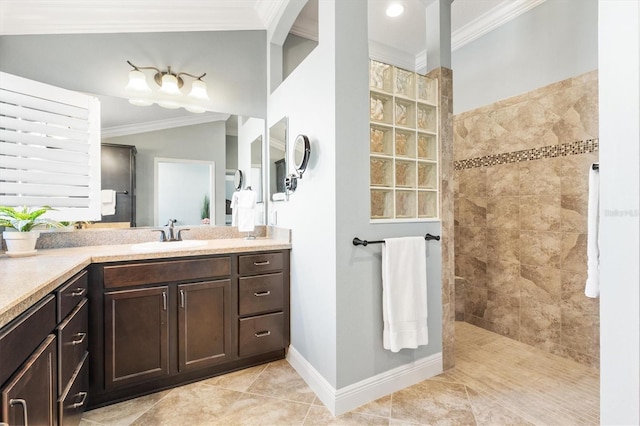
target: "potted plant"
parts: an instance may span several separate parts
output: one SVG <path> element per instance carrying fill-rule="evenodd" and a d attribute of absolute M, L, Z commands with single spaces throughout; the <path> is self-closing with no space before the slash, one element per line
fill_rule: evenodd
<path fill-rule="evenodd" d="M 7 254 L 11 257 L 17 257 L 34 255 L 36 252 L 35 245 L 40 232 L 33 228 L 39 227 L 61 227 L 57 221 L 41 217 L 48 211 L 53 210 L 50 206 L 45 206 L 33 209 L 26 207 L 20 209 L 4 206 L 0 206 L 0 227 L 4 227 L 3 237 L 7 246 Z"/>

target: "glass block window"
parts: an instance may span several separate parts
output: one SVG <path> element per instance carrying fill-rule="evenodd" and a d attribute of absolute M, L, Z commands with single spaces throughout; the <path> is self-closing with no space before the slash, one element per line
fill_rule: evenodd
<path fill-rule="evenodd" d="M 371 60 L 369 77 L 370 81 L 370 209 L 371 221 L 411 221 L 437 219 L 438 211 L 438 134 L 437 80 L 380 62 Z"/>

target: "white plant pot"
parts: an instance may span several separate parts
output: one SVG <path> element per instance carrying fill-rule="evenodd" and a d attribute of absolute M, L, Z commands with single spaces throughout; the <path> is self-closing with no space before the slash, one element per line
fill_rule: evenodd
<path fill-rule="evenodd" d="M 21 232 L 4 231 L 3 235 L 7 248 L 7 255 L 10 257 L 22 257 L 35 255 L 37 251 L 35 248 L 36 242 L 39 235 L 39 231 Z"/>

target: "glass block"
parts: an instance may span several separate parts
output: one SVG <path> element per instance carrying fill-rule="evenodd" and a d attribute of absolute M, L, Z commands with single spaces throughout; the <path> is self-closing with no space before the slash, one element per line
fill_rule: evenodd
<path fill-rule="evenodd" d="M 417 109 L 417 125 L 418 129 L 433 132 L 437 132 L 437 112 L 436 108 L 430 105 L 422 104 L 418 104 Z"/>
<path fill-rule="evenodd" d="M 395 169 L 396 182 L 395 180 L 396 187 L 415 188 L 416 184 L 416 163 L 413 161 L 406 161 L 396 160 Z"/>
<path fill-rule="evenodd" d="M 396 218 L 416 218 L 416 195 L 415 191 L 396 191 Z"/>
<path fill-rule="evenodd" d="M 421 218 L 437 218 L 437 193 L 430 191 L 422 191 L 418 193 L 418 216 Z"/>
<path fill-rule="evenodd" d="M 375 154 L 376 153 L 381 154 L 392 155 L 393 150 L 392 143 L 392 128 L 385 127 L 372 125 L 370 128 L 370 152 Z"/>
<path fill-rule="evenodd" d="M 411 98 L 415 98 L 414 73 L 402 69 L 396 68 L 394 83 L 395 94 L 405 97 Z"/>
<path fill-rule="evenodd" d="M 391 97 L 371 92 L 370 97 L 370 117 L 371 121 L 373 121 L 390 124 L 392 123 L 392 119 L 393 109 L 392 110 L 393 103 Z"/>
<path fill-rule="evenodd" d="M 437 104 L 437 80 L 429 78 L 425 76 L 417 75 L 418 94 L 418 98 L 425 101 L 435 105 Z"/>
<path fill-rule="evenodd" d="M 393 160 L 389 159 L 371 157 L 370 160 L 370 186 L 380 186 L 391 187 L 393 184 Z"/>
<path fill-rule="evenodd" d="M 437 189 L 437 165 L 433 163 L 418 162 L 418 187 L 424 189 Z"/>
<path fill-rule="evenodd" d="M 379 62 L 371 60 L 370 63 L 370 87 L 373 89 L 385 91 L 390 93 L 392 90 L 392 66 Z"/>
<path fill-rule="evenodd" d="M 403 130 L 395 130 L 395 156 L 415 158 L 416 149 L 415 144 L 415 132 Z"/>
<path fill-rule="evenodd" d="M 407 127 L 411 128 L 415 128 L 415 102 L 408 101 L 404 101 L 396 98 L 395 107 L 395 124 L 399 126 Z"/>
<path fill-rule="evenodd" d="M 418 133 L 418 144 L 417 149 L 418 153 L 418 157 L 422 159 L 426 159 L 436 161 L 437 159 L 437 139 L 435 135 L 424 134 Z"/>
<path fill-rule="evenodd" d="M 381 190 L 373 189 L 370 191 L 371 197 L 371 219 L 388 219 L 392 218 L 393 208 L 392 203 L 393 205 L 392 190 Z"/>

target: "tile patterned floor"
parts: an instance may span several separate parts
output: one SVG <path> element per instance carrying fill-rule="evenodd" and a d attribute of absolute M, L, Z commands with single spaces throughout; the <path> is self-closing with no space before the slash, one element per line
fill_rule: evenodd
<path fill-rule="evenodd" d="M 597 425 L 599 421 L 599 379 L 597 371 L 465 323 L 456 323 L 456 367 L 441 375 L 370 403 L 338 417 L 333 417 L 285 360 L 263 365 L 87 412 L 82 419 L 82 426 L 119 425 L 376 425 L 402 426 L 418 424 L 447 425 Z"/>

